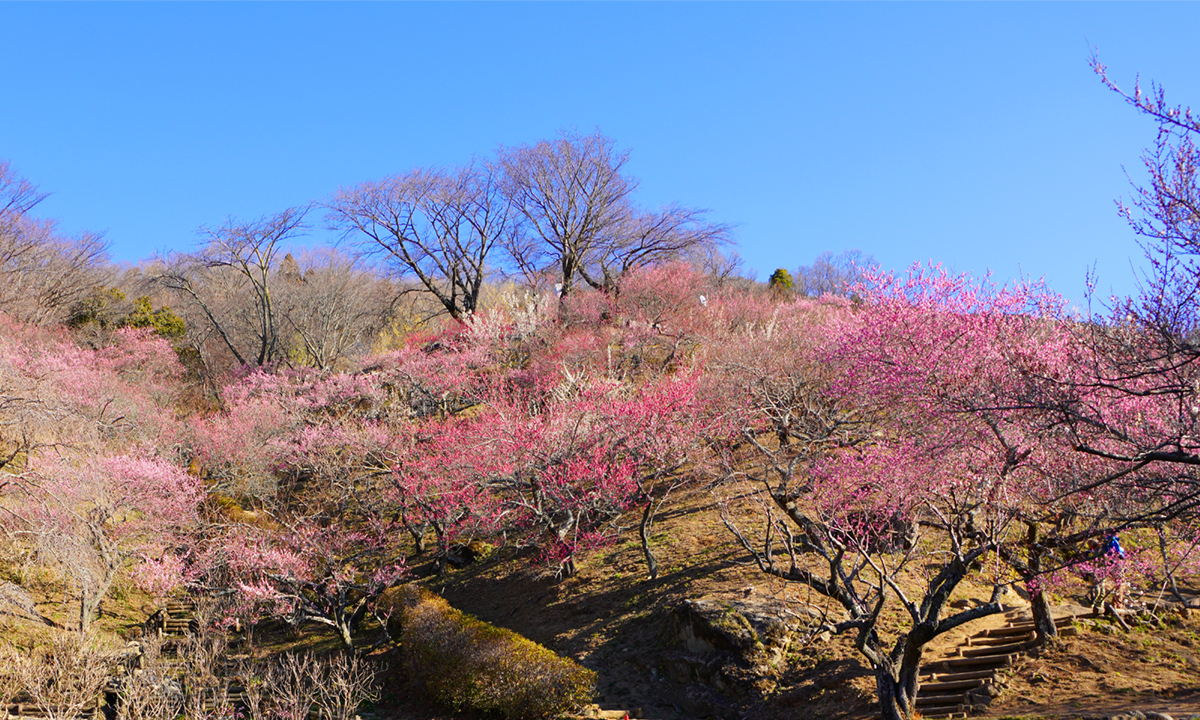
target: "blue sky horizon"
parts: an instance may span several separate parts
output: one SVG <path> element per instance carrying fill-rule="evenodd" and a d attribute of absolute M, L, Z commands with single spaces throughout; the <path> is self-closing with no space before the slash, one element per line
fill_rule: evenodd
<path fill-rule="evenodd" d="M 352 3 L 146 4 L 0 3 L 0 58 L 11 70 L 0 120 L 0 158 L 51 194 L 38 211 L 68 231 L 102 230 L 120 262 L 194 247 L 198 228 L 233 218 L 252 219 L 329 196 L 338 188 L 429 165 L 457 166 L 502 146 L 536 142 L 567 128 L 598 129 L 632 152 L 627 171 L 641 182 L 637 200 L 650 207 L 672 202 L 709 209 L 713 220 L 733 224 L 741 257 L 764 280 L 777 266 L 793 270 L 825 251 L 862 250 L 890 269 L 928 261 L 1002 282 L 1021 276 L 1040 278 L 1075 303 L 1082 299 L 1088 268 L 1096 269 L 1099 296 L 1132 294 L 1142 251 L 1114 206 L 1140 175 L 1140 152 L 1154 140 L 1155 126 L 1103 87 L 1087 65 L 1093 48 L 1123 87 L 1137 76 L 1163 84 L 1171 103 L 1200 105 L 1200 45 L 1189 36 L 1200 18 L 1197 4 L 616 3 Z M 317 216 L 312 242 L 328 241 Z"/>

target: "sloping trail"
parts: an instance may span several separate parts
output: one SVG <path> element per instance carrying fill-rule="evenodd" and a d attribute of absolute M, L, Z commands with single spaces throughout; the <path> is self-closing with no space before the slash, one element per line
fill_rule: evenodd
<path fill-rule="evenodd" d="M 925 718 L 944 718 L 965 717 L 986 707 L 1000 693 L 995 682 L 997 674 L 1001 669 L 1011 666 L 1020 656 L 1038 645 L 1036 629 L 1031 618 L 1020 616 L 1009 620 L 1001 627 L 982 630 L 969 637 L 952 653 L 928 663 L 922 668 L 920 685 L 916 705 Z M 1055 623 L 1064 633 L 1068 631 L 1077 616 L 1065 615 L 1055 618 Z"/>
<path fill-rule="evenodd" d="M 1002 670 L 1013 666 L 1020 657 L 1039 645 L 1035 626 L 1027 609 L 1006 612 L 1000 625 L 978 630 L 962 639 L 934 659 L 925 662 L 920 671 L 920 685 L 916 702 L 917 709 L 923 718 L 931 720 L 983 716 L 987 707 L 1000 693 L 996 678 Z M 1071 624 L 1084 614 L 1056 613 L 1055 623 L 1062 634 L 1079 632 Z M 878 710 L 867 716 L 868 720 L 880 720 Z"/>

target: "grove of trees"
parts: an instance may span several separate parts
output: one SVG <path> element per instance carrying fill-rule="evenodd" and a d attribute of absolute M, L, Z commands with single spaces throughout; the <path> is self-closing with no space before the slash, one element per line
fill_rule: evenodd
<path fill-rule="evenodd" d="M 659 572 L 650 536 L 660 512 L 683 486 L 710 488 L 725 504 L 723 533 L 764 573 L 810 590 L 829 602 L 823 629 L 849 634 L 875 677 L 884 719 L 914 717 L 923 649 L 937 636 L 1001 609 L 1013 586 L 1028 594 L 1042 635 L 1051 635 L 1050 594 L 1122 573 L 1165 588 L 1196 566 L 1200 407 L 1197 338 L 1200 240 L 1196 145 L 1200 124 L 1156 89 L 1125 98 L 1160 124 L 1159 142 L 1145 157 L 1152 182 L 1123 207 L 1152 264 L 1141 294 L 1094 316 L 1072 315 L 1049 289 L 1026 283 L 999 287 L 928 266 L 887 274 L 859 252 L 829 256 L 761 285 L 732 274 L 728 228 L 681 204 L 650 211 L 634 203 L 635 181 L 622 173 L 628 157 L 608 137 L 570 132 L 455 169 L 424 168 L 343 189 L 322 203 L 205 229 L 200 248 L 120 273 L 105 263 L 99 237 L 64 238 L 30 214 L 42 195 L 5 164 L 0 171 L 0 519 L 12 557 L 34 558 L 69 587 L 71 627 L 83 636 L 122 580 L 157 598 L 184 589 L 220 600 L 224 619 L 250 626 L 267 617 L 328 626 L 347 649 L 357 646 L 386 589 L 412 578 L 419 564 L 441 573 L 465 546 L 516 548 L 547 576 L 570 577 L 585 554 L 636 527 L 650 578 Z M 288 244 L 318 215 L 344 236 L 346 250 L 292 255 Z M 992 587 L 991 602 L 959 610 L 949 600 L 967 582 Z M 41 622 L 63 625 L 65 618 L 9 602 Z M 1121 532 L 1128 557 L 1115 563 L 1109 541 Z"/>

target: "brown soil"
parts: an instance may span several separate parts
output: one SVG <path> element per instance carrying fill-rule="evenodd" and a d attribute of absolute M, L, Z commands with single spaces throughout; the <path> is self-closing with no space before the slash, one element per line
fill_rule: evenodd
<path fill-rule="evenodd" d="M 793 589 L 769 583 L 756 567 L 748 566 L 720 522 L 714 498 L 706 493 L 693 493 L 664 510 L 651 540 L 661 568 L 657 579 L 650 581 L 636 534 L 632 530 L 617 544 L 592 553 L 579 564 L 576 576 L 562 580 L 546 577 L 535 560 L 498 560 L 451 574 L 446 580 L 429 584 L 457 607 L 487 621 L 511 629 L 576 660 L 598 672 L 598 700 L 601 705 L 644 710 L 643 717 L 675 717 L 679 714 L 671 705 L 660 702 L 663 679 L 657 662 L 672 645 L 664 630 L 667 612 L 684 599 L 712 596 L 741 597 L 747 590 L 790 597 L 796 593 Z"/>
<path fill-rule="evenodd" d="M 1142 624 L 1127 632 L 1108 621 L 1088 622 L 1080 636 L 1062 639 L 1023 658 L 1005 678 L 1005 690 L 993 706 L 994 717 L 1028 715 L 1054 717 L 1098 716 L 1133 710 L 1164 712 L 1178 718 L 1200 713 L 1200 623 L 1194 614 L 1185 619 L 1177 615 L 1165 615 L 1163 624 Z"/>
<path fill-rule="evenodd" d="M 661 658 L 680 647 L 669 631 L 669 611 L 683 600 L 704 597 L 736 599 L 750 595 L 769 596 L 790 602 L 820 604 L 810 592 L 763 575 L 721 524 L 718 503 L 710 493 L 698 490 L 680 497 L 665 511 L 656 528 L 654 548 L 660 563 L 660 578 L 648 580 L 636 534 L 631 529 L 618 544 L 589 554 L 579 565 L 577 576 L 562 580 L 539 576 L 538 563 L 498 553 L 493 559 L 426 583 L 457 607 L 487 621 L 517 631 L 597 671 L 600 706 L 640 711 L 640 718 L 692 718 L 677 702 L 682 688 L 664 677 Z M 1200 712 L 1200 617 L 1170 615 L 1158 626 L 1139 626 L 1127 632 L 1104 620 L 1086 622 L 1081 634 L 1029 653 L 1001 676 L 1003 691 L 986 717 L 1097 717 L 1130 709 L 1164 711 L 1178 717 Z M 769 691 L 730 701 L 727 716 L 760 720 L 791 718 L 864 718 L 874 716 L 874 679 L 848 637 L 818 638 L 791 653 L 788 665 Z M 937 639 L 926 651 L 930 660 L 953 650 L 969 635 L 1004 622 L 999 616 L 979 620 Z M 747 508 L 739 521 L 752 522 L 753 512 Z M 983 597 L 983 588 L 967 588 L 967 594 Z"/>
<path fill-rule="evenodd" d="M 718 501 L 705 490 L 680 494 L 664 511 L 655 530 L 653 546 L 660 562 L 660 577 L 648 581 L 633 518 L 617 543 L 588 554 L 579 563 L 577 576 L 562 580 L 545 577 L 537 560 L 502 548 L 490 559 L 424 582 L 460 609 L 524 635 L 598 672 L 598 700 L 602 707 L 641 711 L 634 717 L 667 719 L 697 717 L 679 702 L 685 688 L 663 676 L 663 658 L 681 647 L 670 631 L 669 611 L 685 599 L 770 597 L 798 604 L 820 605 L 810 592 L 764 576 L 721 524 Z M 986 718 L 1097 718 L 1131 709 L 1166 712 L 1178 718 L 1200 713 L 1200 611 L 1189 616 L 1165 615 L 1155 624 L 1142 624 L 1127 632 L 1106 620 L 1086 621 L 1080 633 L 1029 653 L 1000 676 L 1001 693 Z M 723 716 L 751 720 L 816 719 L 855 720 L 874 716 L 874 681 L 861 656 L 845 637 L 815 638 L 800 647 L 794 646 L 780 675 L 728 701 Z M 378 715 L 399 720 L 485 720 L 480 715 L 452 713 L 430 705 L 402 681 L 393 652 L 376 652 L 375 658 L 391 664 Z M 331 634 L 315 626 L 299 635 L 290 630 L 265 628 L 257 635 L 261 653 L 300 647 L 328 648 L 336 644 Z M 132 596 L 105 604 L 113 609 L 97 626 L 126 634 L 144 618 L 143 600 Z M 952 651 L 968 636 L 1005 621 L 999 616 L 979 620 L 940 638 L 927 649 L 930 660 Z M 30 624 L 0 615 L 0 634 L 13 643 Z M 40 609 L 57 617 L 62 589 L 52 587 Z M 734 506 L 735 518 L 746 525 L 754 521 L 753 509 Z M 983 597 L 983 588 L 967 588 L 966 596 Z"/>

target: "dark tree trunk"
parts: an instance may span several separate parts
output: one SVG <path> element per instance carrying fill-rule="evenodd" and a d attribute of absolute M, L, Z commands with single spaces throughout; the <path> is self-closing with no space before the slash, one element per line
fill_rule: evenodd
<path fill-rule="evenodd" d="M 1040 587 L 1039 578 L 1043 568 L 1042 557 L 1045 552 L 1044 548 L 1039 544 L 1039 529 L 1037 523 L 1029 521 L 1027 535 L 1029 576 L 1032 580 L 1032 586 L 1027 580 L 1027 588 L 1029 588 L 1032 614 L 1039 640 L 1044 641 L 1049 638 L 1058 636 L 1058 632 L 1052 617 L 1050 604 L 1044 592 Z"/>
<path fill-rule="evenodd" d="M 345 650 L 353 652 L 354 648 L 352 636 L 352 630 L 349 620 L 340 614 L 336 624 L 340 639 Z"/>
<path fill-rule="evenodd" d="M 414 526 L 405 519 L 404 524 L 413 541 L 416 556 L 422 555 L 427 550 L 427 543 L 426 539 L 427 533 L 427 527 L 423 526 Z"/>
<path fill-rule="evenodd" d="M 1054 622 L 1049 601 L 1042 590 L 1038 589 L 1030 593 L 1030 600 L 1033 618 L 1039 640 L 1044 640 L 1058 635 L 1057 627 Z"/>
<path fill-rule="evenodd" d="M 924 646 L 934 635 L 930 626 L 920 625 L 915 627 L 903 641 L 903 647 L 895 649 L 901 651 L 898 668 L 896 665 L 894 652 L 886 664 L 874 666 L 882 720 L 910 720 L 917 712 L 916 703 L 919 686 L 918 678 Z"/>
<path fill-rule="evenodd" d="M 914 695 L 910 695 L 903 682 L 894 678 L 888 670 L 881 668 L 876 668 L 876 676 L 877 692 L 880 704 L 880 720 L 911 720 L 916 709 Z M 912 679 L 915 681 L 915 672 Z"/>
<path fill-rule="evenodd" d="M 649 543 L 650 539 L 649 534 L 653 523 L 654 515 L 654 503 L 652 498 L 645 507 L 639 529 L 642 549 L 647 566 L 649 579 L 654 581 L 658 575 L 657 562 Z"/>

